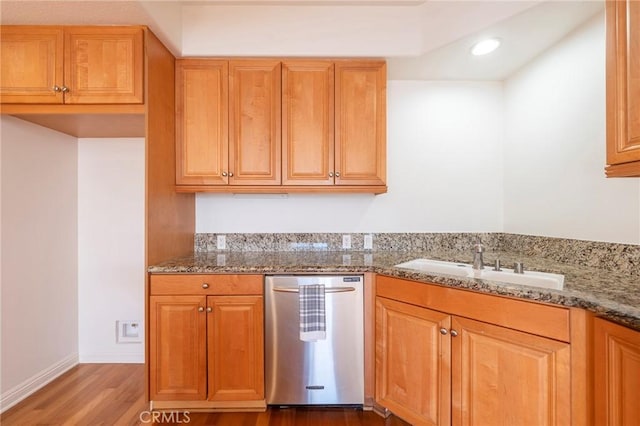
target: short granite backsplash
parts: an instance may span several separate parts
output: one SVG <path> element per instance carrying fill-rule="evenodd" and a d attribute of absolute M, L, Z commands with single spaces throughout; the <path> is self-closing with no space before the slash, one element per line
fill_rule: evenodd
<path fill-rule="evenodd" d="M 373 251 L 421 251 L 437 247 L 442 249 L 463 251 L 470 250 L 479 236 L 488 252 L 506 252 L 546 258 L 562 263 L 614 271 L 631 275 L 640 275 L 640 245 L 610 243 L 503 233 L 351 233 L 351 250 L 364 252 L 364 235 L 371 235 Z M 198 253 L 208 252 L 231 251 L 343 251 L 343 233 L 225 233 L 226 245 L 225 250 L 217 250 L 217 233 L 195 233 L 194 251 Z"/>

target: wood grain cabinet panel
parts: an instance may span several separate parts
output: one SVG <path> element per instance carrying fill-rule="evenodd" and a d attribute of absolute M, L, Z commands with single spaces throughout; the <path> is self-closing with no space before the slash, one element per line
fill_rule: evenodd
<path fill-rule="evenodd" d="M 78 104 L 134 104 L 143 102 L 143 32 L 141 28 L 121 27 L 65 27 L 64 55 L 65 85 L 69 90 L 65 95 L 65 103 Z"/>
<path fill-rule="evenodd" d="M 640 176 L 640 0 L 607 0 L 606 5 L 607 99 L 607 176 L 614 177 Z"/>
<path fill-rule="evenodd" d="M 450 346 L 448 336 L 441 334 L 440 329 L 449 330 L 451 320 L 449 315 L 419 307 L 378 297 L 376 303 L 376 401 L 397 415 L 413 424 L 428 425 L 450 425 L 451 382 L 450 369 Z"/>
<path fill-rule="evenodd" d="M 386 65 L 384 61 L 370 60 L 228 59 L 228 134 L 224 128 L 224 74 L 215 68 L 223 67 L 224 60 L 192 59 L 178 61 L 178 75 L 177 190 L 183 192 L 241 192 L 245 193 L 330 192 L 386 192 Z M 194 69 L 202 66 L 201 72 L 186 71 L 186 62 Z M 187 93 L 190 84 L 201 89 Z"/>
<path fill-rule="evenodd" d="M 150 400 L 190 400 L 205 400 L 207 395 L 207 383 L 206 379 L 207 363 L 206 330 L 206 296 L 151 296 L 149 302 L 149 338 Z"/>
<path fill-rule="evenodd" d="M 233 401 L 264 400 L 264 327 L 263 298 L 259 296 L 211 296 L 206 299 L 209 309 L 207 326 L 208 340 L 208 362 L 209 366 L 208 373 L 209 392 L 208 399 L 212 401 Z"/>
<path fill-rule="evenodd" d="M 234 60 L 229 62 L 230 118 L 229 136 L 230 140 L 229 159 L 231 167 L 229 173 L 229 183 L 233 185 L 279 185 L 281 181 L 281 113 L 281 62 L 276 60 Z"/>
<path fill-rule="evenodd" d="M 570 344 L 454 316 L 451 327 L 458 335 L 451 338 L 452 350 L 452 413 L 453 425 L 571 425 L 570 384 Z"/>
<path fill-rule="evenodd" d="M 264 279 L 263 275 L 191 274 L 152 274 L 150 278 L 149 317 L 149 338 L 150 398 L 157 408 L 172 408 L 264 410 L 264 302 L 263 295 Z"/>
<path fill-rule="evenodd" d="M 335 139 L 336 161 L 336 185 L 384 185 L 386 180 L 386 63 L 382 61 L 346 61 L 335 63 Z"/>
<path fill-rule="evenodd" d="M 283 185 L 334 185 L 334 67 L 332 61 L 285 61 L 282 66 L 283 95 L 282 100 L 282 151 Z"/>
<path fill-rule="evenodd" d="M 423 425 L 571 425 L 573 405 L 571 366 L 572 348 L 570 343 L 515 329 L 453 314 L 459 305 L 464 310 L 472 303 L 494 310 L 507 309 L 510 316 L 518 316 L 519 312 L 515 306 L 498 302 L 491 296 L 453 289 L 444 289 L 456 293 L 454 298 L 438 292 L 439 286 L 380 276 L 376 281 L 376 402 L 412 424 Z M 466 296 L 478 296 L 485 299 L 466 300 Z M 470 314 L 479 313 L 486 318 L 482 311 L 470 309 Z M 399 286 L 398 292 L 388 291 Z M 555 308 L 533 303 L 532 305 Z"/>
<path fill-rule="evenodd" d="M 638 392 L 640 388 L 640 332 L 597 318 L 594 321 L 594 329 L 595 397 L 595 424 L 613 426 L 630 426 L 640 424 L 640 404 L 638 404 Z"/>
<path fill-rule="evenodd" d="M 176 183 L 196 185 L 227 185 L 229 181 L 228 130 L 228 61 L 197 59 L 176 60 Z"/>
<path fill-rule="evenodd" d="M 142 27 L 119 27 L 71 26 L 67 27 L 27 26 L 2 26 L 2 103 L 47 104 L 143 104 L 144 53 L 143 49 L 144 31 Z"/>
<path fill-rule="evenodd" d="M 54 87 L 63 83 L 63 46 L 64 36 L 62 27 L 36 26 L 0 26 L 0 95 L 2 103 L 27 103 L 60 104 L 64 101 L 62 91 L 55 91 Z"/>

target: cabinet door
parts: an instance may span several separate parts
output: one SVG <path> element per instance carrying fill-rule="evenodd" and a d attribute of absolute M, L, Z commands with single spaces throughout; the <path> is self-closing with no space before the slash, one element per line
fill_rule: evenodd
<path fill-rule="evenodd" d="M 272 60 L 237 60 L 229 62 L 230 86 L 230 126 L 229 130 L 230 142 L 229 160 L 231 165 L 229 176 L 230 185 L 280 185 L 281 179 L 281 62 Z"/>
<path fill-rule="evenodd" d="M 0 26 L 0 94 L 2 103 L 34 103 L 51 104 L 62 103 L 63 96 L 61 91 L 55 91 L 54 87 L 61 87 L 63 83 L 63 31 L 61 27 L 37 26 Z"/>
<path fill-rule="evenodd" d="M 566 425 L 570 423 L 570 344 L 462 318 L 454 317 L 452 321 L 452 333 L 457 332 L 457 336 L 451 338 L 452 349 L 452 423 L 456 425 Z"/>
<path fill-rule="evenodd" d="M 448 330 L 450 325 L 450 315 L 382 298 L 376 297 L 376 401 L 400 417 L 414 424 L 429 425 L 449 425 L 450 419 L 450 345 L 448 335 L 441 334 L 441 330 Z"/>
<path fill-rule="evenodd" d="M 69 90 L 65 95 L 65 103 L 80 104 L 134 104 L 143 102 L 143 30 L 139 28 L 123 27 L 65 27 L 64 62 L 65 85 Z"/>
<path fill-rule="evenodd" d="M 282 155 L 283 185 L 333 185 L 334 163 L 334 76 L 333 63 L 328 61 L 287 61 L 282 64 L 283 97 L 282 102 Z"/>
<path fill-rule="evenodd" d="M 384 61 L 350 61 L 335 63 L 335 117 L 336 185 L 384 185 L 386 178 L 386 65 Z"/>
<path fill-rule="evenodd" d="M 150 399 L 170 401 L 179 400 L 205 400 L 207 385 L 206 330 L 206 316 L 205 312 L 206 300 L 205 296 L 150 296 L 149 322 L 150 341 L 149 354 L 150 376 Z"/>
<path fill-rule="evenodd" d="M 640 176 L 640 2 L 635 0 L 608 0 L 606 6 L 607 36 L 607 161 L 610 166 L 607 169 L 607 176 Z"/>
<path fill-rule="evenodd" d="M 228 181 L 228 61 L 199 59 L 195 60 L 177 60 L 176 67 L 176 183 L 192 185 L 226 185 Z"/>
<path fill-rule="evenodd" d="M 595 424 L 616 426 L 625 425 L 640 425 L 640 404 L 638 404 L 638 392 L 640 388 L 640 332 L 635 331 L 597 318 L 594 320 L 595 376 Z"/>
<path fill-rule="evenodd" d="M 208 317 L 208 359 L 209 367 L 208 374 L 209 392 L 208 399 L 212 401 L 235 401 L 264 400 L 264 331 L 263 298 L 259 296 L 208 296 L 207 301 L 209 310 Z"/>

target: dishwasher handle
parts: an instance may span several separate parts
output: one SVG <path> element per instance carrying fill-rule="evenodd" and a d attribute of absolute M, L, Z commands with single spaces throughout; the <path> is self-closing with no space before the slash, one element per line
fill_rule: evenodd
<path fill-rule="evenodd" d="M 351 292 L 357 290 L 353 287 L 329 287 L 325 289 L 325 293 L 338 293 Z M 291 287 L 274 287 L 273 290 L 274 292 L 295 293 L 299 293 L 299 289 Z"/>

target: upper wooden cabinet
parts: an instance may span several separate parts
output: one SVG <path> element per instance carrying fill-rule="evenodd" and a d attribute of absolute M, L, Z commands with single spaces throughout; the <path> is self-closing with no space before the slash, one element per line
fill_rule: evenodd
<path fill-rule="evenodd" d="M 608 177 L 621 177 L 640 176 L 640 0 L 607 0 L 606 13 L 607 97 L 607 162 L 606 173 Z"/>
<path fill-rule="evenodd" d="M 335 140 L 336 152 L 336 183 L 340 185 L 358 184 L 363 185 L 384 185 L 386 177 L 386 63 L 382 61 L 337 62 L 335 94 L 336 98 Z"/>
<path fill-rule="evenodd" d="M 59 27 L 37 26 L 1 26 L 1 84 L 0 95 L 2 103 L 33 104 L 138 104 L 143 102 L 143 29 L 139 27 Z"/>
<path fill-rule="evenodd" d="M 228 61 L 193 59 L 176 60 L 176 184 L 181 185 L 228 185 L 229 158 L 228 152 Z"/>
<path fill-rule="evenodd" d="M 61 27 L 36 26 L 32 27 L 14 26 L 1 26 L 0 31 L 0 95 L 2 103 L 63 103 L 63 95 L 60 89 L 56 91 L 54 87 L 63 85 L 63 60 L 64 52 L 63 45 L 64 35 Z"/>
<path fill-rule="evenodd" d="M 334 66 L 332 61 L 299 61 L 284 61 L 282 69 L 283 94 L 282 103 L 282 151 L 283 185 L 333 185 L 335 172 L 334 163 Z"/>
<path fill-rule="evenodd" d="M 640 387 L 640 332 L 597 318 L 594 321 L 594 344 L 595 354 L 594 361 L 595 381 L 594 385 L 595 393 L 595 425 L 640 425 L 640 406 L 637 400 L 637 394 Z"/>
<path fill-rule="evenodd" d="M 229 183 L 233 185 L 280 185 L 281 174 L 280 165 L 280 137 L 281 71 L 281 63 L 275 60 L 234 60 L 229 63 L 230 110 L 229 159 L 231 167 L 229 171 Z"/>
<path fill-rule="evenodd" d="M 188 192 L 386 192 L 386 65 L 384 61 L 278 60 L 271 59 L 237 60 L 185 59 L 177 61 L 177 114 L 178 118 L 177 147 L 177 190 Z M 223 70 L 228 63 L 228 81 Z M 224 121 L 228 116 L 228 133 Z"/>

